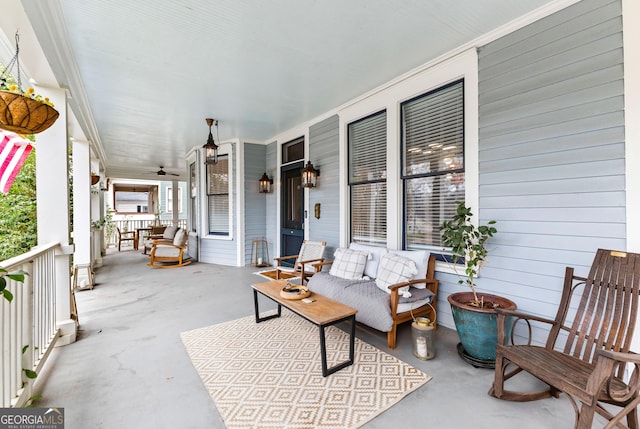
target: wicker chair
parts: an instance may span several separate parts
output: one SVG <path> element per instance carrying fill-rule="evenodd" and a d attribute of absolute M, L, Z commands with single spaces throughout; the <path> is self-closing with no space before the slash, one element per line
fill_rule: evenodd
<path fill-rule="evenodd" d="M 566 268 L 563 293 L 555 320 L 550 320 L 513 311 L 498 310 L 498 340 L 494 383 L 488 394 L 501 399 L 517 401 L 536 400 L 552 396 L 557 397 L 563 392 L 569 396 L 576 412 L 576 429 L 590 429 L 596 412 L 610 421 L 606 428 L 617 426 L 624 427 L 620 421 L 626 417 L 628 428 L 638 429 L 637 407 L 640 402 L 640 355 L 629 352 L 638 312 L 640 289 L 640 255 L 630 253 L 599 249 L 587 278 L 575 276 L 571 267 Z M 545 346 L 523 345 L 507 345 L 507 320 L 508 316 L 514 317 L 515 327 L 521 321 L 525 321 L 531 336 L 531 322 L 551 326 Z M 505 389 L 505 381 L 522 371 L 526 371 L 549 386 L 544 390 L 531 392 L 516 392 Z M 634 365 L 629 381 L 623 375 L 627 363 Z M 613 407 L 606 409 L 601 404 L 611 404 L 622 408 L 615 416 L 611 414 Z M 575 293 L 581 289 L 583 294 Z"/>
<path fill-rule="evenodd" d="M 324 261 L 323 255 L 326 247 L 326 242 L 318 242 L 305 240 L 301 246 L 299 254 L 274 258 L 276 271 L 276 279 L 300 278 L 301 284 L 304 284 L 307 278 L 312 276 L 315 272 L 314 263 L 320 263 Z M 282 261 L 291 260 L 295 260 L 293 267 L 282 266 Z"/>

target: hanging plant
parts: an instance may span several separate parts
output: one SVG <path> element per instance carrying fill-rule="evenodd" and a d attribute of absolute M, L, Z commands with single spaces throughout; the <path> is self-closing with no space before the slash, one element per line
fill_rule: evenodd
<path fill-rule="evenodd" d="M 58 118 L 59 114 L 54 108 L 50 100 L 35 93 L 34 88 L 28 88 L 26 92 L 22 90 L 19 61 L 19 36 L 16 31 L 16 54 L 0 76 L 0 128 L 20 134 L 37 134 L 49 128 Z M 15 64 L 17 69 L 17 82 L 11 83 L 12 78 L 10 74 L 11 70 Z"/>

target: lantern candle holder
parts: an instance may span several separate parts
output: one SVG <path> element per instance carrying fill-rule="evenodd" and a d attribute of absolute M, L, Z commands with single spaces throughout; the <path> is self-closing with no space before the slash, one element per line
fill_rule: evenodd
<path fill-rule="evenodd" d="M 430 319 L 423 317 L 417 317 L 412 324 L 412 335 L 413 353 L 416 358 L 423 360 L 429 360 L 435 358 L 435 319 L 432 323 Z"/>

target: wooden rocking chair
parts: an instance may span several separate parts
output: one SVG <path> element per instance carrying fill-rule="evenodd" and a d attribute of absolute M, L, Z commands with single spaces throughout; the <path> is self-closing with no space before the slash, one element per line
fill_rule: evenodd
<path fill-rule="evenodd" d="M 640 402 L 640 355 L 629 352 L 638 312 L 640 288 L 640 255 L 636 254 L 599 249 L 587 278 L 575 276 L 572 268 L 566 267 L 564 288 L 555 321 L 512 311 L 498 310 L 498 340 L 494 383 L 488 394 L 501 399 L 516 401 L 536 400 L 552 396 L 557 397 L 563 392 L 569 396 L 576 413 L 576 429 L 590 429 L 596 411 L 610 422 L 604 427 L 611 428 L 616 426 L 638 429 L 637 407 Z M 506 321 L 508 316 L 514 317 L 514 326 L 520 321 L 525 321 L 531 334 L 531 321 L 549 324 L 551 329 L 545 346 L 523 345 L 507 345 Z M 505 389 L 505 381 L 521 371 L 526 371 L 550 386 L 545 390 L 534 392 L 513 392 Z M 615 416 L 601 404 L 611 404 L 622 408 Z M 628 379 L 623 376 L 627 363 L 632 364 L 633 371 Z M 620 423 L 626 416 L 628 427 Z"/>

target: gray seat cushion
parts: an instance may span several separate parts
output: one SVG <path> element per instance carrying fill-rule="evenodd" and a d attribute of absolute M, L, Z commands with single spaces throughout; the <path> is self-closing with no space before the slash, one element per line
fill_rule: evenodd
<path fill-rule="evenodd" d="M 361 323 L 383 332 L 389 332 L 393 326 L 393 320 L 391 316 L 390 295 L 376 286 L 375 280 L 347 280 L 332 275 L 327 272 L 319 272 L 310 278 L 307 285 L 311 291 L 325 296 L 357 309 L 356 320 Z M 399 312 L 406 311 L 410 308 L 416 308 L 431 300 L 434 294 L 429 290 L 410 287 L 411 297 L 406 298 L 400 295 L 399 302 Z M 407 308 L 404 310 L 400 307 Z"/>

